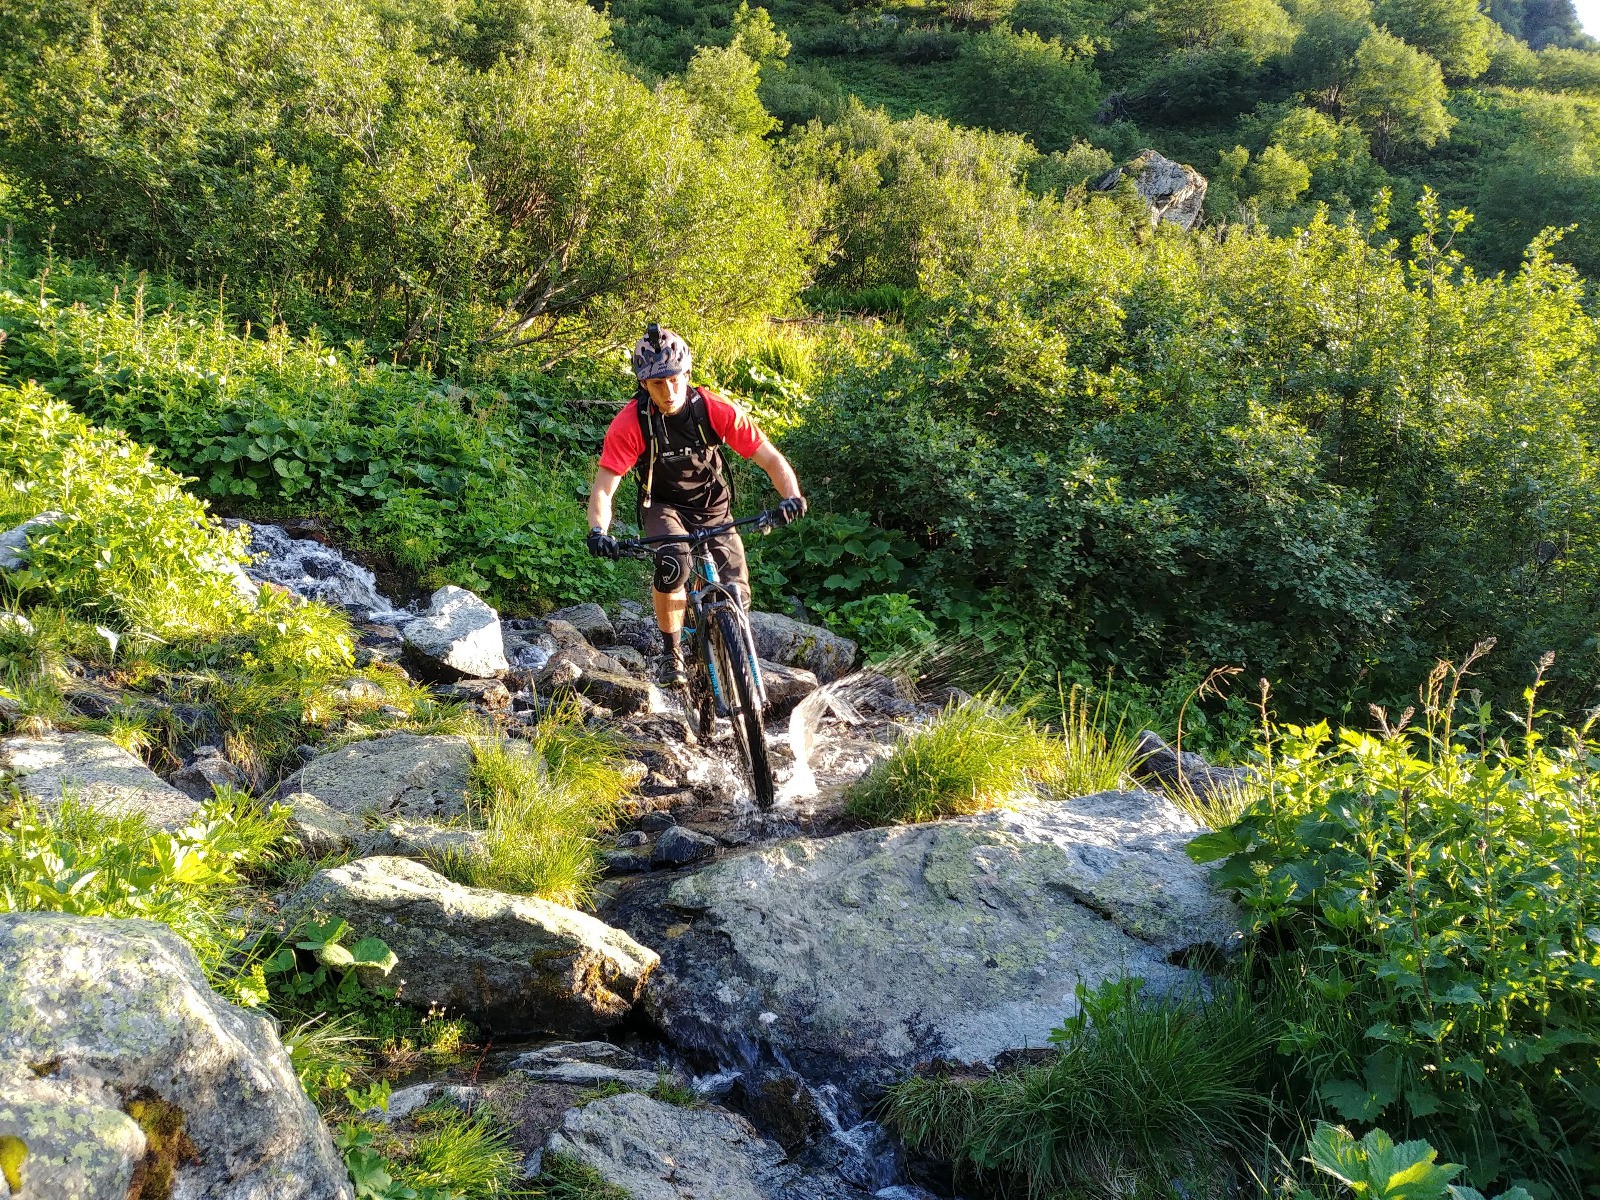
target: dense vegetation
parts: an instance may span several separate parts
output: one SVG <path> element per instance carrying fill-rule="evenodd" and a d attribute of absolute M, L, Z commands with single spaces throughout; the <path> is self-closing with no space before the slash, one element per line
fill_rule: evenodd
<path fill-rule="evenodd" d="M 1160 1179 L 1277 1141 L 1350 1180 L 1404 1161 L 1444 1189 L 1423 1148 L 1274 1125 L 1323 1117 L 1428 1137 L 1483 1183 L 1592 1195 L 1596 1129 L 1593 750 L 1528 718 L 1511 744 L 1504 707 L 1539 661 L 1540 699 L 1578 726 L 1600 687 L 1600 372 L 1591 280 L 1600 264 L 1600 52 L 1553 0 L 986 0 L 886 4 L 619 0 L 603 16 L 572 0 L 0 1 L 0 525 L 62 511 L 4 597 L 29 619 L 0 623 L 0 707 L 20 728 L 90 727 L 169 767 L 200 733 L 165 716 L 178 700 L 262 787 L 282 775 L 295 750 L 385 727 L 468 731 L 464 715 L 375 665 L 381 700 L 338 691 L 353 668 L 348 626 L 319 605 L 243 601 L 216 569 L 241 551 L 206 513 L 315 517 L 402 592 L 456 581 L 514 614 L 630 593 L 642 577 L 584 554 L 582 497 L 601 428 L 632 385 L 619 352 L 646 319 L 667 320 L 695 342 L 698 377 L 750 404 L 799 466 L 813 514 L 755 550 L 756 593 L 771 608 L 793 598 L 881 655 L 955 638 L 984 671 L 1026 668 L 1025 690 L 1078 683 L 1111 693 L 1107 718 L 1170 725 L 1213 666 L 1272 678 L 1284 719 L 1256 750 L 1266 791 L 1202 844 L 1257 921 L 1252 954 L 1215 1006 L 1165 1009 L 1118 990 L 1063 1028 L 1061 1058 L 997 1080 L 919 1083 L 897 1102 L 900 1128 L 997 1188 L 1098 1187 L 1108 1166 Z M 503 1150 L 491 1130 L 442 1125 L 402 1144 L 354 1118 L 371 1056 L 459 1045 L 459 1026 L 400 1020 L 331 967 L 338 930 L 315 930 L 264 963 L 240 959 L 250 889 L 276 873 L 274 815 L 222 796 L 198 830 L 152 841 L 140 830 L 7 808 L 0 836 L 0 887 L 7 907 L 77 903 L 181 923 L 224 990 L 281 1012 L 307 1089 L 352 1120 L 343 1148 L 371 1195 L 444 1190 L 440 1154 L 471 1143 L 485 1171 Z M 581 901 L 595 877 L 592 838 L 623 786 L 611 748 L 571 721 L 551 721 L 534 762 L 486 753 L 473 780 L 490 859 L 439 864 L 462 879 Z M 1083 723 L 1064 737 L 980 700 L 913 739 L 856 792 L 863 817 L 900 820 L 997 802 L 1020 785 L 1098 786 L 1121 775 L 1126 746 Z M 1154 227 L 1132 188 L 1086 185 L 1146 144 L 1209 175 L 1204 224 Z M 1433 684 L 1420 733 L 1352 728 L 1485 637 L 1499 638 L 1464 726 Z M 1248 707 L 1209 688 L 1186 707 L 1191 738 L 1249 755 Z M 68 658 L 156 702 L 73 716 L 63 693 Z M 1123 1110 L 1131 1062 L 1165 1082 Z M 1218 1040 L 1231 1053 L 1153 1056 L 1152 1047 Z"/>

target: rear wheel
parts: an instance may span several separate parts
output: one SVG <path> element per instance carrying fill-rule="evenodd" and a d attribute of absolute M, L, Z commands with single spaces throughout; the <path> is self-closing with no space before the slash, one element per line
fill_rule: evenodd
<path fill-rule="evenodd" d="M 754 673 L 753 652 L 743 627 L 733 612 L 725 609 L 716 613 L 711 626 L 711 648 L 740 757 L 759 808 L 770 809 L 774 801 L 775 791 L 765 744 L 761 692 Z"/>

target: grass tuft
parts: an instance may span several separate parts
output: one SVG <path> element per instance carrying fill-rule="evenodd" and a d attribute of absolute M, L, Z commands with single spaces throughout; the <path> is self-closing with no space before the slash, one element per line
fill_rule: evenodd
<path fill-rule="evenodd" d="M 1268 1027 L 1241 991 L 1226 989 L 1210 1000 L 1199 996 L 1155 1001 L 1140 998 L 1137 983 L 1121 983 L 1084 995 L 1084 1010 L 1055 1033 L 1059 1051 L 1048 1060 L 981 1078 L 914 1077 L 892 1089 L 886 1102 L 886 1121 L 911 1147 L 940 1156 L 1005 1192 L 1009 1186 L 1026 1195 L 1086 1194 L 1102 1196 L 1163 1193 L 1163 1184 L 1230 1151 L 1246 1152 L 1259 1144 L 1267 1112 L 1259 1078 L 1269 1040 Z"/>
<path fill-rule="evenodd" d="M 990 695 L 954 703 L 929 724 L 908 734 L 893 756 L 876 765 L 846 793 L 846 812 L 871 824 L 916 822 L 974 813 L 1005 806 L 1037 788 L 1060 796 L 1086 794 L 1118 787 L 1132 761 L 1132 747 L 1120 726 L 1108 736 L 1101 727 L 1103 712 L 1090 709 L 1073 694 L 1062 703 L 1063 728 L 1058 733 L 1018 709 L 1006 707 Z"/>
<path fill-rule="evenodd" d="M 624 1189 L 607 1181 L 594 1169 L 572 1158 L 562 1155 L 545 1155 L 541 1174 L 527 1194 L 540 1200 L 631 1200 L 630 1194 Z"/>

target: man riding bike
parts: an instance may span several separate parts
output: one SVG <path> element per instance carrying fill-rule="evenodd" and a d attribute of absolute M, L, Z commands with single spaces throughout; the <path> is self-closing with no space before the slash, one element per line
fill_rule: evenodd
<path fill-rule="evenodd" d="M 724 469 L 721 447 L 727 445 L 765 470 L 783 501 L 772 511 L 777 524 L 788 524 L 805 513 L 807 505 L 792 467 L 746 413 L 710 389 L 690 386 L 691 352 L 676 333 L 652 323 L 632 353 L 632 365 L 640 387 L 612 421 L 606 434 L 588 504 L 590 532 L 586 543 L 592 554 L 615 559 L 621 550 L 610 534 L 614 495 L 623 476 L 637 468 L 641 524 L 647 537 L 677 535 L 730 522 L 734 496 Z M 680 687 L 687 681 L 680 635 L 684 626 L 690 558 L 688 545 L 667 545 L 657 556 L 652 599 L 665 650 L 660 683 Z M 743 606 L 750 606 L 748 571 L 742 539 L 733 531 L 714 540 L 710 550 L 720 579 L 734 586 Z"/>

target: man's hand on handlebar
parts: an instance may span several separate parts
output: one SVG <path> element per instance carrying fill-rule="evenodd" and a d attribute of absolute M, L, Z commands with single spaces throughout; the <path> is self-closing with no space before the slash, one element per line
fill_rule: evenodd
<path fill-rule="evenodd" d="M 617 539 L 596 527 L 590 531 L 586 543 L 590 553 L 596 556 L 614 560 L 621 558 L 622 549 Z"/>
<path fill-rule="evenodd" d="M 774 509 L 769 510 L 768 515 L 775 526 L 786 526 L 806 514 L 808 504 L 802 495 L 783 499 Z"/>

